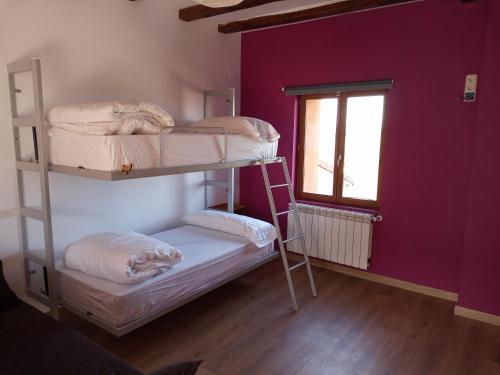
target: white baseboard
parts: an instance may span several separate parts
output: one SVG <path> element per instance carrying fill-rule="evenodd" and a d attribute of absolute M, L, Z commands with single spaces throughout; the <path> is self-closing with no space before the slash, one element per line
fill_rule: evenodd
<path fill-rule="evenodd" d="M 458 294 L 453 292 L 434 288 L 397 279 L 372 273 L 337 264 L 331 262 L 313 258 L 310 257 L 311 265 L 356 277 L 383 284 L 392 286 L 406 290 L 423 294 L 447 300 L 454 302 L 458 302 Z M 291 253 L 287 253 L 288 258 L 296 260 L 301 260 L 303 259 L 301 255 Z"/>
<path fill-rule="evenodd" d="M 454 311 L 455 315 L 475 320 L 491 324 L 493 325 L 500 326 L 500 316 L 486 313 L 480 311 L 467 308 L 456 305 Z"/>

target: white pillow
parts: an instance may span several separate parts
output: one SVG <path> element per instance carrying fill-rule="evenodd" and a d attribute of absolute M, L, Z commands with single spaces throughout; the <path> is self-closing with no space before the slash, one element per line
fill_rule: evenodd
<path fill-rule="evenodd" d="M 192 124 L 192 126 L 207 127 L 222 127 L 226 129 L 228 134 L 236 134 L 249 136 L 263 143 L 267 142 L 271 143 L 276 141 L 280 138 L 280 134 L 275 130 L 273 126 L 269 123 L 259 119 L 249 117 L 235 116 L 224 116 L 222 117 L 213 117 L 201 120 Z"/>
<path fill-rule="evenodd" d="M 211 210 L 204 210 L 187 216 L 182 219 L 185 223 L 225 232 L 245 237 L 252 242 L 259 248 L 269 244 L 277 238 L 275 227 L 267 222 L 241 215 L 234 214 L 221 211 Z"/>

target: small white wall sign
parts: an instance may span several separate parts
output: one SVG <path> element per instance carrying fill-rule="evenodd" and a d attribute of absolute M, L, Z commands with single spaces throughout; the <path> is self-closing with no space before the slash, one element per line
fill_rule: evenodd
<path fill-rule="evenodd" d="M 476 98 L 477 81 L 478 77 L 477 74 L 470 74 L 466 76 L 464 95 L 464 102 L 474 102 Z"/>

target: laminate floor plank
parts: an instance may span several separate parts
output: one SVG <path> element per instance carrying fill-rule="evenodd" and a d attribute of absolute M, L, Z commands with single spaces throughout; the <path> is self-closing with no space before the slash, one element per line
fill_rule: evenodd
<path fill-rule="evenodd" d="M 61 317 L 64 322 L 142 371 L 148 372 L 173 362 L 188 359 L 203 359 L 198 375 L 379 375 L 397 374 L 408 375 L 500 375 L 500 328 L 453 315 L 452 302 L 384 285 L 323 269 L 313 269 L 319 294 L 315 299 L 311 295 L 305 270 L 299 268 L 293 275 L 300 309 L 295 313 L 292 308 L 281 262 L 279 258 L 121 338 L 117 338 L 64 310 Z"/>

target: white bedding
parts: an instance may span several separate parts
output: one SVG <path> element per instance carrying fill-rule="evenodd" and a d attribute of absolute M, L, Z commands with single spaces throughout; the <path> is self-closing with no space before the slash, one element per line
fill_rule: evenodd
<path fill-rule="evenodd" d="M 126 135 L 96 136 L 65 133 L 49 136 L 49 160 L 50 164 L 106 171 L 119 170 L 125 165 L 133 164 L 133 169 L 141 169 L 156 168 L 160 166 L 159 137 L 155 135 Z M 163 167 L 217 163 L 222 161 L 224 149 L 224 137 L 220 135 L 182 134 L 169 134 L 163 137 Z M 262 143 L 243 135 L 228 135 L 228 161 L 253 160 L 276 157 L 278 141 L 270 143 Z"/>
<path fill-rule="evenodd" d="M 94 315 L 119 328 L 133 321 L 147 316 L 176 303 L 184 297 L 205 288 L 273 253 L 273 243 L 259 249 L 243 237 L 190 225 L 186 225 L 152 236 L 162 241 L 168 242 L 182 251 L 184 259 L 166 272 L 142 283 L 133 285 L 115 283 L 91 276 L 78 271 L 67 269 L 61 263 L 57 264 L 60 299 L 85 313 Z"/>
<path fill-rule="evenodd" d="M 215 117 L 207 118 L 191 124 L 196 127 L 221 127 L 225 128 L 228 134 L 234 134 L 247 135 L 261 142 L 272 142 L 276 141 L 280 138 L 280 134 L 275 130 L 273 126 L 269 123 L 260 119 L 250 117 L 236 116 L 223 116 L 221 117 Z"/>
<path fill-rule="evenodd" d="M 171 267 L 182 260 L 182 253 L 176 248 L 169 244 L 154 238 L 125 229 L 97 233 L 83 237 L 71 243 L 66 247 L 63 259 L 65 267 L 108 280 L 120 283 L 136 284 L 165 272 Z"/>
<path fill-rule="evenodd" d="M 278 237 L 274 226 L 267 222 L 246 216 L 217 210 L 203 210 L 188 215 L 182 218 L 184 223 L 238 235 L 246 238 L 259 247 L 263 247 L 274 241 Z"/>
<path fill-rule="evenodd" d="M 163 109 L 159 106 L 155 104 L 147 102 L 118 102 L 95 103 L 54 107 L 49 109 L 47 115 L 47 120 L 49 127 L 48 136 L 68 133 L 88 135 L 120 135 L 143 134 L 159 134 L 162 129 L 174 125 L 172 117 Z"/>

